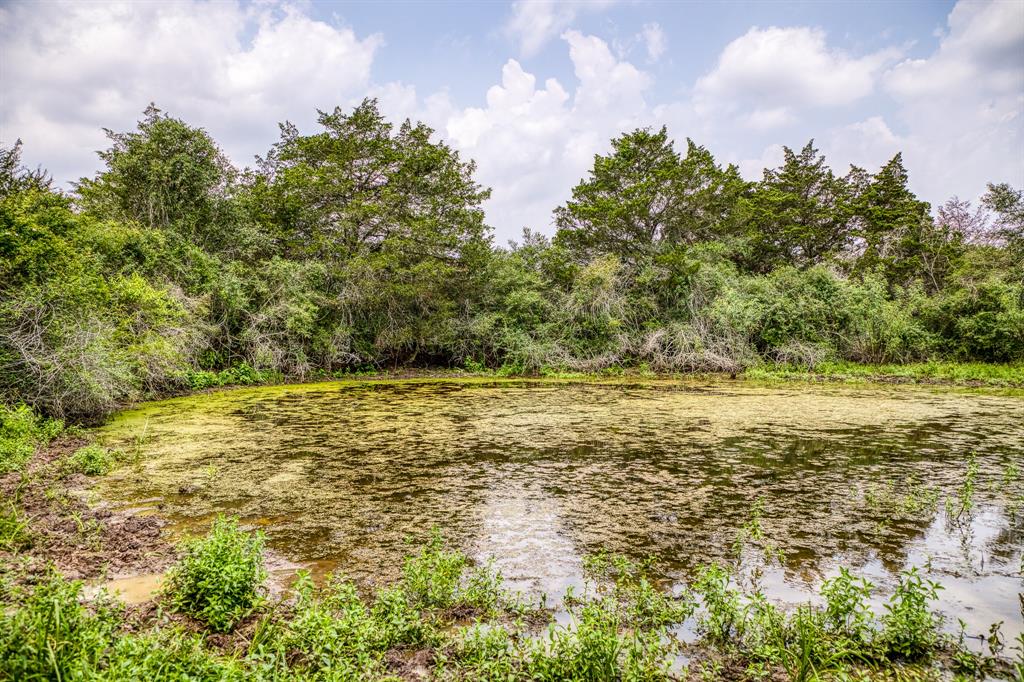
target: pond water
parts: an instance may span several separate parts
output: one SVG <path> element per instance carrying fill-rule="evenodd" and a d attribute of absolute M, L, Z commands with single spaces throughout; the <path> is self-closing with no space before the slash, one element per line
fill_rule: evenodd
<path fill-rule="evenodd" d="M 959 616 L 978 634 L 1000 619 L 1010 638 L 1021 632 L 1024 584 L 1024 396 L 918 388 L 791 384 L 769 387 L 742 383 L 429 380 L 347 382 L 234 390 L 152 403 L 122 414 L 98 432 L 101 441 L 140 454 L 139 460 L 102 480 L 100 494 L 114 505 L 154 511 L 171 520 L 174 533 L 198 530 L 217 512 L 236 514 L 248 525 L 263 528 L 273 551 L 319 575 L 335 569 L 361 580 L 385 581 L 395 576 L 402 556 L 436 526 L 475 558 L 490 558 L 515 587 L 554 598 L 581 580 L 581 557 L 601 550 L 657 560 L 667 582 L 688 579 L 701 563 L 730 559 L 737 534 L 759 505 L 765 542 L 782 549 L 782 562 L 762 562 L 756 547 L 743 554 L 749 564 L 762 563 L 762 582 L 771 598 L 790 603 L 807 600 L 842 565 L 873 580 L 883 599 L 898 572 L 912 565 L 930 567 L 931 577 L 944 585 L 940 606 L 953 623 Z M 967 481 L 971 452 L 978 463 L 971 508 L 954 522 L 945 511 Z"/>

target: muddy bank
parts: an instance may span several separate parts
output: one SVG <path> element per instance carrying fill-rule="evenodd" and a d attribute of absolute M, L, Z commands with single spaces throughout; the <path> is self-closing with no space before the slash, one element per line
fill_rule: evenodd
<path fill-rule="evenodd" d="M 81 437 L 61 437 L 47 447 L 37 450 L 23 471 L 10 472 L 0 477 L 0 498 L 13 503 L 28 535 L 9 549 L 0 549 L 0 566 L 11 567 L 17 580 L 30 580 L 43 574 L 51 564 L 69 579 L 91 580 L 160 572 L 167 568 L 176 557 L 174 548 L 163 534 L 165 522 L 156 515 L 141 515 L 129 510 L 113 511 L 103 504 L 91 505 L 87 502 L 96 479 L 81 474 L 65 475 L 59 462 L 88 442 Z"/>

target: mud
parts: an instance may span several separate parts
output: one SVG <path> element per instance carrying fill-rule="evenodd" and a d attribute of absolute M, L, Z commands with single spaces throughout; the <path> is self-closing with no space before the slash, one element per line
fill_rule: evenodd
<path fill-rule="evenodd" d="M 167 523 L 157 516 L 139 514 L 127 509 L 113 510 L 107 504 L 91 505 L 86 500 L 95 480 L 82 475 L 66 476 L 60 470 L 59 461 L 86 443 L 83 438 L 61 438 L 35 454 L 28 464 L 25 473 L 12 472 L 0 477 L 0 498 L 16 501 L 18 509 L 29 519 L 30 546 L 15 552 L 0 551 L 0 566 L 20 566 L 20 579 L 30 580 L 44 572 L 50 563 L 70 579 L 107 579 L 161 571 L 173 562 L 176 553 L 162 532 Z"/>

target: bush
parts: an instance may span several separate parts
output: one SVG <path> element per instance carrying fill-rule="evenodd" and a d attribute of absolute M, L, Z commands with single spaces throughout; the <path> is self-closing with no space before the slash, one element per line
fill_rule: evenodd
<path fill-rule="evenodd" d="M 117 464 L 119 457 L 119 453 L 96 444 L 91 444 L 78 449 L 62 463 L 62 467 L 66 473 L 80 473 L 90 476 L 101 476 L 110 472 Z"/>
<path fill-rule="evenodd" d="M 936 583 L 922 578 L 915 567 L 901 574 L 895 592 L 885 607 L 887 612 L 882 619 L 883 629 L 881 637 L 889 657 L 896 659 L 916 660 L 928 656 L 938 641 L 938 618 L 928 607 L 929 602 L 937 599 L 937 591 L 942 588 Z"/>
<path fill-rule="evenodd" d="M 238 528 L 237 519 L 218 516 L 207 536 L 184 542 L 182 559 L 169 571 L 164 592 L 169 599 L 173 609 L 186 613 L 204 622 L 215 632 L 229 632 L 239 620 L 250 614 L 261 601 L 260 595 L 266 575 L 263 560 L 264 539 L 261 533 L 250 534 Z"/>
<path fill-rule="evenodd" d="M 63 431 L 64 424 L 59 420 L 41 418 L 31 409 L 24 405 L 9 407 L 0 404 L 0 473 L 20 469 L 31 456 L 37 446 L 44 446 Z"/>

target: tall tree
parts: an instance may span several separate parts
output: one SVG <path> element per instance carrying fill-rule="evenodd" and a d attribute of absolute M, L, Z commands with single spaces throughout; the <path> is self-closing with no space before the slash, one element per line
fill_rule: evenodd
<path fill-rule="evenodd" d="M 660 130 L 640 129 L 612 140 L 612 151 L 608 156 L 596 155 L 590 174 L 573 189 L 571 201 L 555 210 L 555 219 L 558 230 L 557 241 L 583 260 L 589 260 L 598 254 L 615 254 L 627 262 L 634 263 L 652 252 L 670 229 L 675 214 L 677 184 L 681 173 L 680 158 L 663 126 Z"/>
<path fill-rule="evenodd" d="M 223 153 L 203 129 L 191 127 L 181 120 L 168 116 L 151 103 L 134 132 L 119 133 L 105 129 L 112 146 L 98 154 L 107 167 L 91 179 L 83 178 L 77 184 L 78 201 L 86 211 L 118 219 L 135 221 L 146 226 L 175 232 L 192 241 L 198 240 L 201 246 L 213 247 L 233 237 L 227 221 L 229 188 L 236 172 Z"/>
<path fill-rule="evenodd" d="M 484 239 L 488 233 L 481 205 L 490 193 L 473 179 L 476 164 L 462 161 L 457 152 L 444 143 L 431 142 L 431 128 L 406 121 L 396 131 L 379 111 L 376 100 L 366 99 L 349 114 L 338 108 L 331 112 L 320 112 L 318 120 L 324 131 L 304 136 L 290 122 L 281 125 L 281 139 L 261 163 L 260 172 L 251 179 L 252 190 L 264 218 L 272 223 L 274 235 L 286 254 L 298 257 L 313 257 L 328 261 L 343 261 L 359 254 L 388 250 L 414 258 L 452 259 L 458 257 L 465 245 Z"/>
<path fill-rule="evenodd" d="M 1005 245 L 1019 280 L 1024 280 L 1024 190 L 1013 189 L 1008 183 L 994 184 L 989 182 L 987 191 L 982 200 L 983 205 L 995 213 L 995 234 Z"/>
<path fill-rule="evenodd" d="M 681 161 L 675 189 L 675 211 L 665 237 L 672 244 L 690 244 L 733 236 L 740 229 L 739 201 L 748 191 L 750 184 L 742 179 L 737 166 L 731 164 L 724 168 L 718 165 L 710 151 L 687 138 L 687 154 Z"/>
<path fill-rule="evenodd" d="M 750 247 L 747 265 L 753 271 L 766 272 L 780 265 L 788 264 L 805 267 L 818 263 L 844 248 L 849 240 L 848 185 L 842 177 L 836 177 L 810 140 L 798 154 L 788 147 L 784 148 L 784 163 L 776 169 L 766 169 L 762 180 L 744 203 L 746 215 L 746 231 Z"/>
<path fill-rule="evenodd" d="M 608 156 L 597 155 L 589 175 L 574 188 L 572 200 L 555 211 L 558 243 L 573 252 L 581 260 L 589 260 L 598 255 L 609 254 L 617 256 L 628 264 L 634 264 L 667 246 L 686 245 L 727 235 L 734 231 L 737 200 L 748 188 L 735 167 L 721 168 L 707 149 L 687 139 L 687 155 L 681 159 L 663 126 L 657 133 L 649 129 L 639 129 L 612 140 L 612 152 Z"/>
<path fill-rule="evenodd" d="M 920 273 L 921 255 L 935 239 L 934 226 L 929 217 L 930 205 L 926 202 L 920 201 L 908 187 L 908 174 L 902 160 L 902 155 L 898 153 L 880 169 L 852 201 L 855 228 L 854 234 L 862 250 L 857 260 L 856 268 L 861 272 L 881 266 L 887 273 L 891 281 L 903 282 Z"/>

